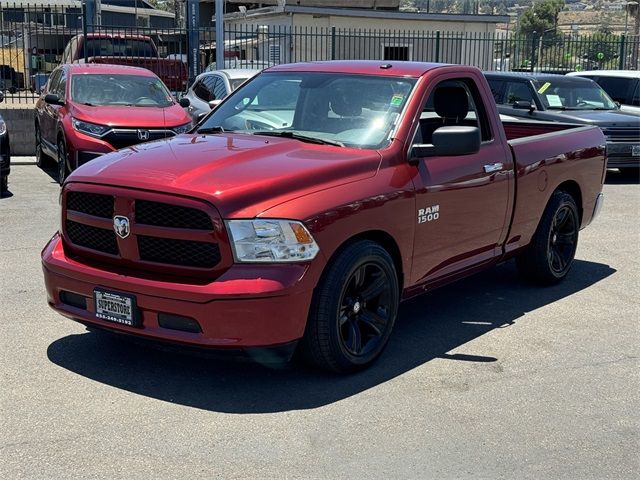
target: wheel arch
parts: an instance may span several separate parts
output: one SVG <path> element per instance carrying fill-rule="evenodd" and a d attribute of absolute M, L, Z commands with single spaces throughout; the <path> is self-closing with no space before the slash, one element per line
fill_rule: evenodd
<path fill-rule="evenodd" d="M 397 242 L 393 236 L 384 230 L 375 229 L 360 232 L 342 242 L 333 252 L 326 265 L 330 265 L 333 259 L 341 252 L 350 245 L 358 241 L 365 240 L 373 241 L 383 247 L 389 254 L 393 260 L 396 271 L 399 287 L 400 295 L 404 286 L 404 279 L 405 271 L 403 265 L 401 252 Z"/>
<path fill-rule="evenodd" d="M 572 180 L 567 180 L 556 187 L 554 191 L 563 191 L 572 196 L 576 204 L 578 210 L 579 220 L 582 224 L 583 214 L 583 204 L 582 193 L 581 189 L 579 185 L 576 181 Z"/>

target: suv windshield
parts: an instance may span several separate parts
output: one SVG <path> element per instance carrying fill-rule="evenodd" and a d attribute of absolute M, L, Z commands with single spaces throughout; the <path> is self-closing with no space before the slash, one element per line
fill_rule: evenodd
<path fill-rule="evenodd" d="M 201 129 L 221 128 L 225 131 L 237 131 L 259 135 L 279 135 L 305 140 L 350 146 L 360 148 L 380 148 L 389 143 L 389 136 L 395 125 L 415 83 L 414 79 L 333 73 L 317 73 L 313 72 L 297 73 L 266 72 L 257 76 L 234 93 L 200 125 Z"/>
<path fill-rule="evenodd" d="M 151 76 L 98 74 L 79 74 L 72 77 L 71 92 L 71 99 L 78 103 L 93 105 L 130 105 L 144 107 L 167 107 L 173 104 L 172 97 L 160 79 Z"/>
<path fill-rule="evenodd" d="M 612 110 L 617 109 L 617 106 L 600 86 L 593 81 L 587 82 L 571 78 L 560 78 L 549 81 L 537 80 L 533 82 L 543 104 L 546 109 L 573 110 Z"/>

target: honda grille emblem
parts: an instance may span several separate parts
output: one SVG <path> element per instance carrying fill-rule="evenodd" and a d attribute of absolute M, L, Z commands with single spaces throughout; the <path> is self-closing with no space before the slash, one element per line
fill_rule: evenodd
<path fill-rule="evenodd" d="M 113 224 L 115 233 L 121 238 L 125 238 L 129 235 L 130 231 L 130 226 L 128 218 L 123 216 L 115 216 L 113 219 Z"/>
<path fill-rule="evenodd" d="M 145 141 L 149 139 L 150 134 L 148 130 L 144 130 L 138 129 L 137 131 L 137 135 L 139 140 Z"/>

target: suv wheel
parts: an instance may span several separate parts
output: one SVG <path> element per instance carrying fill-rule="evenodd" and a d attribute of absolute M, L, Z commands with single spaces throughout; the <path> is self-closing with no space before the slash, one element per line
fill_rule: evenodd
<path fill-rule="evenodd" d="M 58 183 L 62 186 L 69 172 L 67 164 L 67 159 L 66 146 L 64 140 L 61 138 L 58 142 Z"/>

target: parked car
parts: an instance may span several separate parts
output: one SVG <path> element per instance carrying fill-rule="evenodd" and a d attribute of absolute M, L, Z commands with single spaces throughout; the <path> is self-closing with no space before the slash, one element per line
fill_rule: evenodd
<path fill-rule="evenodd" d="M 232 70 L 221 70 L 202 73 L 197 77 L 192 85 L 184 96 L 190 103 L 188 110 L 195 121 L 198 121 L 203 115 L 208 113 L 230 93 L 247 80 L 257 74 L 261 70 L 237 69 Z"/>
<path fill-rule="evenodd" d="M 24 82 L 24 74 L 16 71 L 13 67 L 6 65 L 0 65 L 0 91 L 5 91 L 13 94 L 25 87 Z"/>
<path fill-rule="evenodd" d="M 60 66 L 52 73 L 44 93 L 35 104 L 35 131 L 36 157 L 39 166 L 44 166 L 48 157 L 53 157 L 58 162 L 58 177 L 61 185 L 69 172 L 103 154 L 151 140 L 164 139 L 189 130 L 192 126 L 191 118 L 182 107 L 188 107 L 188 100 L 184 99 L 178 104 L 159 78 L 149 70 L 119 65 L 67 64 Z"/>
<path fill-rule="evenodd" d="M 257 60 L 241 59 L 233 57 L 235 58 L 226 58 L 224 62 L 224 66 L 222 69 L 228 70 L 235 69 L 244 69 L 255 70 L 253 69 L 261 70 L 275 65 L 275 63 L 267 61 L 261 60 Z M 205 72 L 221 70 L 221 69 L 217 67 L 217 62 L 211 62 L 205 68 Z"/>
<path fill-rule="evenodd" d="M 607 138 L 608 166 L 622 170 L 628 173 L 636 173 L 640 167 L 640 116 L 621 111 L 613 101 L 600 86 L 591 80 L 579 77 L 552 75 L 494 72 L 485 72 L 486 76 L 500 113 L 532 120 L 567 122 L 599 126 Z"/>
<path fill-rule="evenodd" d="M 101 157 L 71 174 L 61 193 L 62 224 L 41 253 L 49 305 L 60 313 L 83 324 L 139 337 L 208 348 L 243 350 L 264 347 L 289 356 L 297 344 L 308 359 L 323 368 L 346 373 L 369 366 L 383 351 L 397 317 L 399 301 L 515 257 L 524 277 L 546 285 L 564 280 L 572 265 L 580 230 L 592 222 L 602 204 L 602 184 L 606 166 L 605 139 L 599 127 L 518 122 L 502 125 L 483 74 L 475 67 L 405 62 L 348 61 L 282 65 L 261 73 L 223 100 L 194 133 Z M 270 104 L 271 109 L 296 111 L 292 125 L 278 130 L 253 130 L 235 120 L 266 90 L 295 85 L 295 103 Z"/>
<path fill-rule="evenodd" d="M 0 195 L 5 194 L 8 190 L 8 179 L 10 172 L 10 148 L 9 135 L 6 123 L 0 113 Z M 0 92 L 0 102 L 4 101 L 4 96 L 2 92 Z"/>
<path fill-rule="evenodd" d="M 622 70 L 594 70 L 592 71 L 573 72 L 566 74 L 570 76 L 577 76 L 589 78 L 599 84 L 613 100 L 621 104 L 621 110 L 640 115 L 640 71 Z"/>
<path fill-rule="evenodd" d="M 82 34 L 73 36 L 63 51 L 62 63 L 92 63 L 125 65 L 145 68 L 150 70 L 160 77 L 170 91 L 175 92 L 181 92 L 186 90 L 188 79 L 187 65 L 178 59 L 161 58 L 154 42 L 149 36 L 141 35 L 96 33 L 89 33 L 86 37 Z M 85 45 L 86 47 L 86 61 L 85 58 Z"/>

